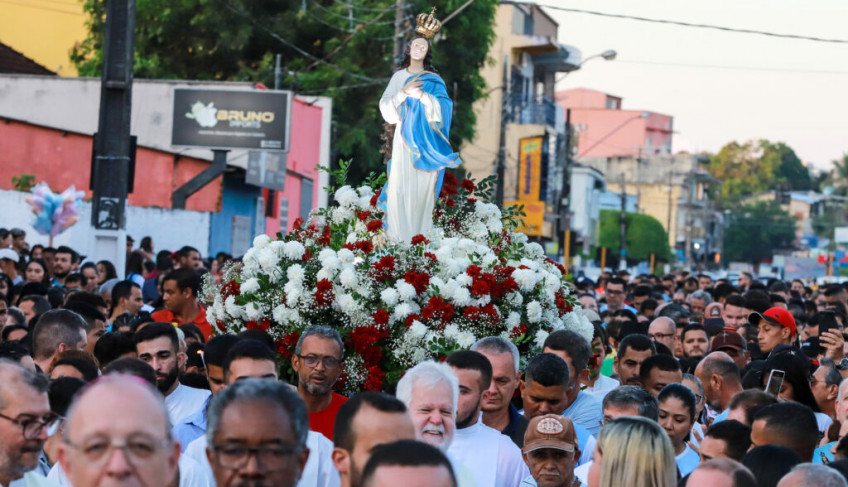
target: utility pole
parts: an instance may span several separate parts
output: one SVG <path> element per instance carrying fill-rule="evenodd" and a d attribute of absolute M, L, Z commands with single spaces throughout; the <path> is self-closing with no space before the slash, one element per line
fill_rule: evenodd
<path fill-rule="evenodd" d="M 405 14 L 405 0 L 396 0 L 396 10 L 395 29 L 394 42 L 393 57 L 395 64 L 399 64 L 402 60 L 404 46 L 403 45 L 403 22 Z"/>
<path fill-rule="evenodd" d="M 570 207 L 569 203 L 570 189 L 571 147 L 571 110 L 569 107 L 566 111 L 564 142 L 560 147 L 561 154 L 559 158 L 559 163 L 562 173 L 561 187 L 556 206 L 559 224 L 559 230 L 558 235 L 563 236 L 563 242 L 562 247 L 565 252 L 565 262 L 569 263 L 570 243 Z"/>
<path fill-rule="evenodd" d="M 685 240 L 685 253 L 687 264 L 692 267 L 692 253 L 691 249 L 692 241 L 692 228 L 693 222 L 692 218 L 693 214 L 694 196 L 696 185 L 695 172 L 696 174 L 696 166 L 698 162 L 697 156 L 693 156 L 692 168 L 689 175 L 689 191 L 686 217 Z"/>
<path fill-rule="evenodd" d="M 504 180 L 505 176 L 506 154 L 506 130 L 510 112 L 509 101 L 510 88 L 508 75 L 509 71 L 509 55 L 505 55 L 504 59 L 502 83 L 501 87 L 502 105 L 499 140 L 499 148 L 496 165 L 497 182 L 496 191 L 496 204 L 501 208 L 503 208 L 505 196 Z"/>
<path fill-rule="evenodd" d="M 627 225 L 626 220 L 626 202 L 625 177 L 623 170 L 620 177 L 621 192 L 620 231 L 620 255 L 619 270 L 626 270 L 627 266 L 626 257 L 627 257 L 626 242 Z"/>
<path fill-rule="evenodd" d="M 92 234 L 91 255 L 99 259 L 107 259 L 113 261 L 120 276 L 124 273 L 126 257 L 126 236 L 125 227 L 126 199 L 132 183 L 131 163 L 134 159 L 134 142 L 130 135 L 134 50 L 135 0 L 108 0 L 106 10 L 106 20 L 103 55 L 98 131 L 94 136 L 91 178 L 91 188 L 93 192 L 91 225 L 95 228 Z"/>

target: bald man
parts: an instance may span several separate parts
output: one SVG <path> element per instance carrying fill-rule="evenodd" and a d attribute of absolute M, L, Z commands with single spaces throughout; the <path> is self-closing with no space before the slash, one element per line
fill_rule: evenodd
<path fill-rule="evenodd" d="M 175 485 L 180 455 L 180 445 L 170 434 L 168 415 L 162 398 L 153 387 L 136 379 L 121 374 L 104 377 L 84 392 L 73 404 L 68 414 L 64 438 L 59 448 L 58 456 L 60 464 L 72 486 L 77 487 L 93 487 L 103 485 L 152 485 L 162 486 Z"/>
<path fill-rule="evenodd" d="M 676 334 L 677 328 L 675 323 L 671 318 L 665 317 L 659 317 L 652 321 L 648 329 L 648 334 L 652 341 L 661 343 L 668 347 L 673 352 L 675 351 L 678 339 Z"/>
<path fill-rule="evenodd" d="M 743 390 L 739 370 L 735 362 L 728 354 L 719 351 L 708 354 L 696 367 L 695 374 L 703 383 L 705 399 L 708 406 L 715 411 L 720 412 L 726 411 L 734 395 Z"/>

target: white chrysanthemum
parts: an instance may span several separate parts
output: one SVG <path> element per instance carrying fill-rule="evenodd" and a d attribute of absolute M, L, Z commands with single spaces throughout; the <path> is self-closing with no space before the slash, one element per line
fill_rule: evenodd
<path fill-rule="evenodd" d="M 541 329 L 539 330 L 538 330 L 534 340 L 534 343 L 536 347 L 541 348 L 543 347 L 546 339 L 548 338 L 549 334 L 547 331 Z"/>
<path fill-rule="evenodd" d="M 424 324 L 417 320 L 413 320 L 413 322 L 406 334 L 411 338 L 415 339 L 419 339 L 425 336 L 428 330 Z"/>
<path fill-rule="evenodd" d="M 543 259 L 545 256 L 544 250 L 541 245 L 535 242 L 529 242 L 525 247 L 528 256 L 533 259 Z"/>
<path fill-rule="evenodd" d="M 334 197 L 337 202 L 342 206 L 350 206 L 356 204 L 358 201 L 359 195 L 349 185 L 345 185 L 338 189 L 335 193 Z"/>
<path fill-rule="evenodd" d="M 247 319 L 251 321 L 258 320 L 262 317 L 263 313 L 261 309 L 256 302 L 252 302 L 247 304 L 244 308 Z"/>
<path fill-rule="evenodd" d="M 458 285 L 465 287 L 469 286 L 472 284 L 473 280 L 469 275 L 463 272 L 455 277 L 455 281 L 456 281 Z"/>
<path fill-rule="evenodd" d="M 357 220 L 355 224 L 354 229 L 355 233 L 359 234 L 363 234 L 367 232 L 367 227 L 365 223 L 359 220 Z"/>
<path fill-rule="evenodd" d="M 518 292 L 509 292 L 506 297 L 508 303 L 514 307 L 518 307 L 523 305 L 524 299 L 522 295 Z"/>
<path fill-rule="evenodd" d="M 469 230 L 470 235 L 477 241 L 483 240 L 489 237 L 489 229 L 485 223 L 479 221 L 472 224 Z"/>
<path fill-rule="evenodd" d="M 278 257 L 282 258 L 284 255 L 283 249 L 285 248 L 286 242 L 278 240 L 274 240 L 266 247 L 274 252 Z"/>
<path fill-rule="evenodd" d="M 392 316 L 392 321 L 397 321 L 405 319 L 406 317 L 415 312 L 415 307 L 408 303 L 401 303 L 396 306 Z"/>
<path fill-rule="evenodd" d="M 435 250 L 435 254 L 438 262 L 443 264 L 448 261 L 453 260 L 453 248 L 446 246 L 442 246 Z"/>
<path fill-rule="evenodd" d="M 305 247 L 300 242 L 296 241 L 289 241 L 288 243 L 287 241 L 283 250 L 285 256 L 289 259 L 294 260 L 301 260 L 305 251 Z"/>
<path fill-rule="evenodd" d="M 259 281 L 255 278 L 250 278 L 241 283 L 240 288 L 241 294 L 250 294 L 254 293 L 260 289 Z"/>
<path fill-rule="evenodd" d="M 399 295 L 397 290 L 393 288 L 387 288 L 382 291 L 380 295 L 381 299 L 387 306 L 391 307 L 395 306 L 398 302 Z"/>
<path fill-rule="evenodd" d="M 534 300 L 527 304 L 526 310 L 527 310 L 528 321 L 531 323 L 537 323 L 541 320 L 542 316 L 542 308 L 539 302 Z"/>
<path fill-rule="evenodd" d="M 439 277 L 433 276 L 430 280 L 430 286 L 433 286 L 441 290 L 445 285 L 445 281 Z"/>
<path fill-rule="evenodd" d="M 534 271 L 538 271 L 540 266 L 539 267 L 539 262 L 536 260 L 531 259 L 527 258 L 522 258 L 520 261 L 520 265 L 522 265 L 529 268 Z"/>
<path fill-rule="evenodd" d="M 561 280 L 552 274 L 547 274 L 544 279 L 544 284 L 545 290 L 547 294 L 552 295 L 562 287 Z"/>
<path fill-rule="evenodd" d="M 235 296 L 228 296 L 225 302 L 225 307 L 227 314 L 231 317 L 236 318 L 240 318 L 244 315 L 242 309 L 235 301 Z"/>
<path fill-rule="evenodd" d="M 400 299 L 404 300 L 408 300 L 413 299 L 416 295 L 416 291 L 414 287 L 410 284 L 405 281 L 399 281 L 395 284 L 395 288 L 397 289 Z"/>
<path fill-rule="evenodd" d="M 533 289 L 537 283 L 539 278 L 536 272 L 530 269 L 516 269 L 512 274 L 513 279 L 515 280 L 521 290 L 525 291 L 529 291 Z"/>
<path fill-rule="evenodd" d="M 469 331 L 463 331 L 459 333 L 456 339 L 457 345 L 462 349 L 467 349 L 471 347 L 477 340 L 474 334 Z"/>
<path fill-rule="evenodd" d="M 299 264 L 293 264 L 287 269 L 287 273 L 288 283 L 293 283 L 298 286 L 302 286 L 302 282 L 304 278 L 305 274 L 303 267 Z"/>
<path fill-rule="evenodd" d="M 442 274 L 448 277 L 455 276 L 459 274 L 467 268 L 467 264 L 463 265 L 458 259 L 446 259 L 440 263 L 440 267 Z M 463 259 L 468 262 L 467 258 Z"/>
<path fill-rule="evenodd" d="M 336 253 L 333 249 L 329 248 L 324 248 L 319 252 L 318 257 L 319 262 L 324 266 L 328 266 L 327 261 L 338 261 Z"/>
<path fill-rule="evenodd" d="M 284 291 L 286 299 L 286 304 L 290 307 L 295 307 L 303 294 L 303 288 L 293 282 L 289 282 L 284 285 Z"/>
<path fill-rule="evenodd" d="M 253 241 L 253 247 L 256 248 L 261 249 L 268 245 L 271 241 L 271 239 L 267 234 L 262 234 L 256 236 Z"/>
<path fill-rule="evenodd" d="M 328 268 L 323 266 L 316 274 L 316 280 L 319 281 L 325 279 L 332 281 L 335 275 L 335 269 Z"/>
<path fill-rule="evenodd" d="M 338 207 L 333 209 L 331 217 L 331 222 L 337 224 L 341 224 L 346 222 L 354 218 L 354 212 L 350 208 L 342 207 Z"/>
<path fill-rule="evenodd" d="M 347 244 L 351 244 L 357 242 L 359 239 L 356 233 L 355 232 L 347 235 L 345 243 Z"/>
<path fill-rule="evenodd" d="M 373 190 L 370 186 L 365 185 L 357 188 L 357 191 L 360 197 L 366 197 L 370 198 L 374 195 Z"/>
<path fill-rule="evenodd" d="M 357 283 L 357 276 L 355 271 L 352 266 L 345 266 L 339 274 L 339 283 L 343 286 L 349 289 L 355 287 Z"/>
<path fill-rule="evenodd" d="M 354 313 L 359 310 L 359 305 L 356 300 L 352 295 L 346 293 L 336 294 L 336 302 L 343 313 L 350 315 Z"/>
<path fill-rule="evenodd" d="M 475 213 L 480 219 L 485 220 L 494 217 L 500 217 L 500 210 L 496 205 L 478 200 L 475 203 Z"/>
<path fill-rule="evenodd" d="M 584 337 L 588 343 L 591 343 L 593 337 L 594 329 L 590 321 L 579 311 L 573 312 L 575 311 L 565 314 L 564 321 L 565 329 L 573 331 Z"/>
<path fill-rule="evenodd" d="M 463 238 L 459 240 L 457 247 L 461 250 L 466 253 L 472 253 L 476 250 L 477 244 L 474 240 Z"/>
<path fill-rule="evenodd" d="M 497 256 L 492 252 L 490 252 L 483 255 L 481 262 L 484 267 L 490 267 L 497 264 L 498 260 Z"/>
<path fill-rule="evenodd" d="M 468 306 L 471 302 L 471 296 L 470 291 L 466 288 L 462 287 L 458 287 L 452 297 L 451 300 L 453 303 L 459 306 Z"/>
<path fill-rule="evenodd" d="M 528 238 L 526 234 L 517 232 L 515 232 L 511 234 L 513 244 L 514 243 L 521 244 L 525 244 L 528 242 Z"/>
<path fill-rule="evenodd" d="M 351 250 L 343 248 L 339 250 L 337 254 L 339 261 L 343 264 L 350 264 L 354 263 L 355 258 L 355 254 Z"/>
<path fill-rule="evenodd" d="M 452 341 L 456 340 L 457 337 L 460 331 L 456 324 L 449 324 L 443 329 L 443 334 L 445 338 Z"/>
<path fill-rule="evenodd" d="M 500 234 L 503 230 L 503 224 L 501 218 L 491 218 L 486 220 L 486 225 L 490 232 Z"/>
<path fill-rule="evenodd" d="M 520 314 L 516 312 L 512 311 L 507 317 L 506 322 L 507 327 L 510 329 L 520 325 Z"/>
<path fill-rule="evenodd" d="M 272 317 L 274 321 L 278 323 L 283 325 L 287 324 L 287 320 L 286 322 L 288 308 L 285 305 L 281 304 L 277 306 L 272 310 Z"/>
<path fill-rule="evenodd" d="M 263 271 L 268 272 L 276 267 L 279 261 L 279 258 L 270 248 L 266 247 L 258 252 L 257 259 L 258 262 Z"/>

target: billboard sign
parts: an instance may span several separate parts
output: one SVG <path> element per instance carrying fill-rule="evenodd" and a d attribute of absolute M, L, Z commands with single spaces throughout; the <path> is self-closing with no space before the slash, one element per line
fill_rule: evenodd
<path fill-rule="evenodd" d="M 536 202 L 540 201 L 542 149 L 543 141 L 542 137 L 532 137 L 520 139 L 519 156 L 519 192 L 518 199 L 523 202 Z"/>
<path fill-rule="evenodd" d="M 530 201 L 508 200 L 503 202 L 505 207 L 512 206 L 517 206 L 524 205 L 525 216 L 520 218 L 521 224 L 515 231 L 523 233 L 529 236 L 542 236 L 544 223 L 545 211 L 545 203 L 540 201 Z"/>
<path fill-rule="evenodd" d="M 284 151 L 289 151 L 289 141 L 292 95 L 290 91 L 246 91 L 176 88 L 174 91 L 172 145 L 224 149 L 250 149 Z"/>

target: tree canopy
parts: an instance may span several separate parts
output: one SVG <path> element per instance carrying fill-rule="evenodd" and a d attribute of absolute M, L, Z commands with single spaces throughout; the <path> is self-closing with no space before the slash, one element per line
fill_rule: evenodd
<path fill-rule="evenodd" d="M 655 218 L 649 215 L 637 213 L 626 213 L 626 220 L 627 229 L 626 234 L 626 246 L 628 259 L 634 261 L 643 261 L 649 259 L 651 253 L 655 254 L 655 258 L 660 261 L 669 261 L 673 258 L 668 241 L 668 236 L 661 223 Z M 608 248 L 612 257 L 618 256 L 620 251 L 620 212 L 616 210 L 601 210 L 600 215 L 599 246 Z"/>
<path fill-rule="evenodd" d="M 136 0 L 135 76 L 141 78 L 261 82 L 270 87 L 274 87 L 274 59 L 276 54 L 282 54 L 283 77 L 281 86 L 305 97 L 319 95 L 333 97 L 334 149 L 333 160 L 353 159 L 350 175 L 350 183 L 358 183 L 372 171 L 384 171 L 380 152 L 382 125 L 378 101 L 399 60 L 393 60 L 395 1 L 387 0 Z M 433 64 L 439 71 L 454 102 L 451 142 L 457 151 L 463 141 L 472 139 L 476 119 L 471 105 L 482 95 L 485 84 L 479 72 L 488 58 L 488 50 L 494 37 L 493 24 L 498 0 L 476 0 L 446 24 L 433 44 Z M 101 65 L 106 0 L 86 0 L 84 6 L 88 19 L 89 35 L 73 51 L 72 56 L 81 76 L 99 76 Z M 414 33 L 416 15 L 437 6 L 437 17 L 443 18 L 461 6 L 465 0 L 406 0 L 403 38 L 408 41 Z"/>
<path fill-rule="evenodd" d="M 774 189 L 780 185 L 790 190 L 814 190 L 814 183 L 809 171 L 790 147 L 781 142 L 774 143 L 767 140 L 760 140 L 741 143 L 735 141 L 725 145 L 717 154 L 711 156 L 708 168 L 710 174 L 722 181 L 717 197 L 725 203 L 736 203 L 743 197 Z"/>
<path fill-rule="evenodd" d="M 725 232 L 723 248 L 725 260 L 733 262 L 757 263 L 774 255 L 776 251 L 792 249 L 796 238 L 795 230 L 796 218 L 780 207 L 777 202 L 773 201 L 758 201 L 751 204 L 737 206 L 732 209 L 732 216 L 728 227 Z"/>

